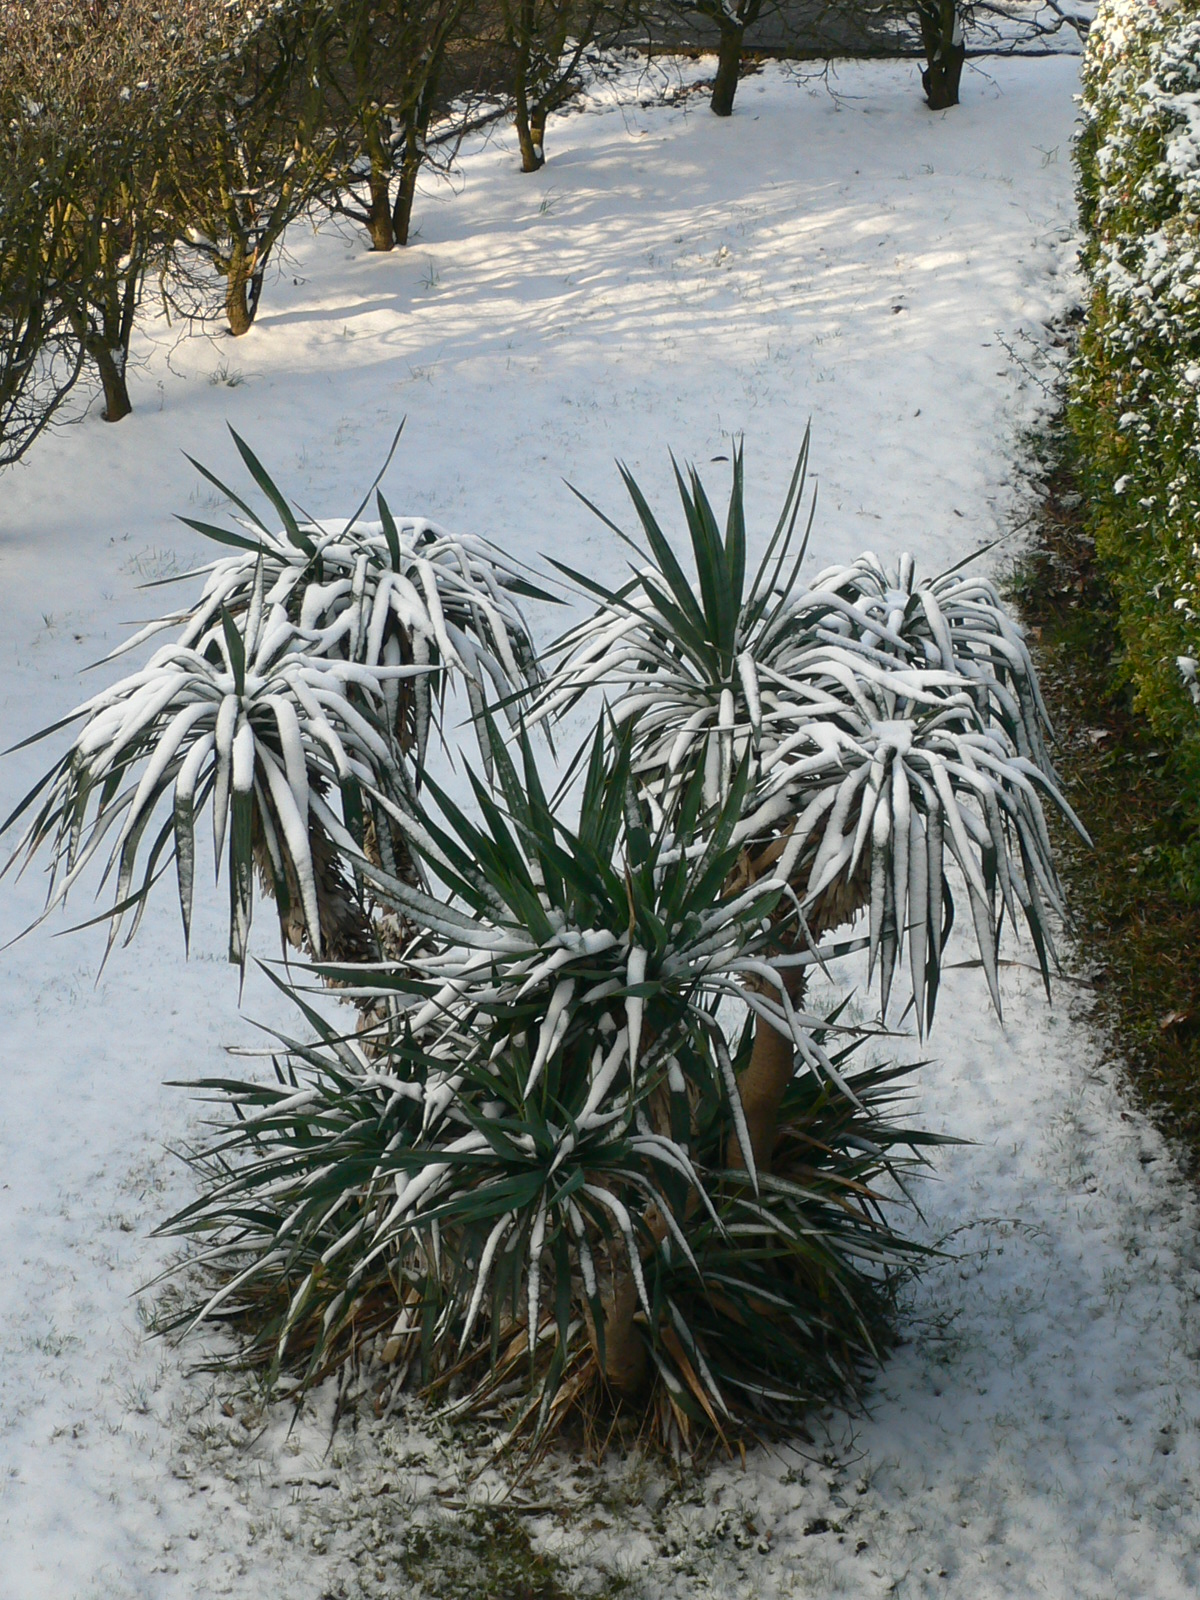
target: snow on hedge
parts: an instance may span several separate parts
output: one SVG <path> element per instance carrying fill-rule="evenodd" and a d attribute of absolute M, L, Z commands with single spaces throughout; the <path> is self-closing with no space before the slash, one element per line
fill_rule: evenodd
<path fill-rule="evenodd" d="M 1195 657 L 1200 647 L 1200 234 L 1200 13 L 1194 3 L 1161 8 L 1151 0 L 1104 0 L 1090 35 L 1083 75 L 1083 125 L 1077 148 L 1092 300 L 1074 381 L 1072 419 L 1082 450 L 1098 550 L 1113 572 L 1121 602 L 1124 638 L 1142 703 L 1156 722 L 1174 720 L 1189 703 L 1175 660 Z"/>

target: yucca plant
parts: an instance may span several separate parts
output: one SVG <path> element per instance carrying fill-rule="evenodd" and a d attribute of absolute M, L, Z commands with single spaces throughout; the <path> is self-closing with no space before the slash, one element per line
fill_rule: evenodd
<path fill-rule="evenodd" d="M 743 756 L 749 754 L 754 772 L 761 743 L 763 678 L 790 632 L 789 603 L 805 552 L 812 516 L 796 549 L 795 533 L 803 501 L 810 438 L 806 433 L 780 516 L 756 570 L 749 572 L 744 506 L 744 468 L 741 447 L 735 449 L 732 491 L 723 535 L 697 475 L 675 473 L 692 548 L 696 577 L 690 580 L 631 473 L 620 470 L 649 547 L 645 550 L 588 499 L 582 502 L 635 553 L 633 576 L 614 592 L 561 562 L 553 563 L 575 587 L 600 601 L 597 611 L 558 640 L 547 654 L 558 661 L 531 713 L 531 720 L 559 717 L 596 686 L 609 692 L 616 721 L 633 729 L 634 771 L 664 809 L 696 768 L 704 770 L 706 804 L 720 805 Z"/>
<path fill-rule="evenodd" d="M 331 528 L 298 518 L 249 447 L 234 433 L 239 453 L 284 526 L 274 533 L 247 503 L 196 464 L 246 515 L 241 533 L 185 517 L 190 526 L 240 553 L 210 565 L 199 601 L 144 626 L 107 659 L 113 659 L 169 628 L 179 629 L 178 641 L 158 650 L 143 669 L 86 702 L 35 740 L 83 718 L 84 727 L 67 753 L 5 820 L 3 832 L 40 801 L 8 867 L 50 845 L 51 878 L 46 913 L 58 906 L 116 830 L 101 882 L 116 879 L 110 910 L 110 949 L 129 911 L 135 932 L 151 885 L 174 856 L 186 941 L 194 896 L 194 815 L 211 801 L 216 862 L 228 842 L 231 960 L 245 962 L 256 864 L 289 942 L 344 960 L 378 954 L 377 936 L 357 868 L 364 850 L 395 874 L 396 840 L 375 799 L 420 787 L 433 715 L 444 699 L 448 675 L 463 682 L 489 761 L 491 750 L 482 716 L 486 694 L 499 692 L 508 704 L 539 681 L 540 671 L 516 593 L 552 598 L 526 581 L 517 567 L 479 540 L 456 538 L 420 519 L 395 520 L 379 494 L 380 524 L 361 525 L 359 514 Z M 138 863 L 147 832 L 168 796 L 172 809 Z"/>
<path fill-rule="evenodd" d="M 996 954 L 1002 915 L 1023 916 L 1048 984 L 1053 951 L 1049 913 L 1064 914 L 1041 802 L 1047 798 L 1085 835 L 1057 783 L 1046 749 L 1049 725 L 1027 647 L 989 582 L 956 569 L 921 585 L 908 555 L 890 572 L 870 555 L 819 575 L 789 606 L 793 626 L 777 655 L 765 701 L 761 790 L 743 835 L 772 859 L 780 851 L 779 825 L 788 832 L 778 867 L 814 906 L 836 885 L 858 879 L 870 915 L 871 962 L 880 961 L 883 1009 L 907 932 L 912 989 L 919 1027 L 932 1023 L 944 945 L 954 919 L 954 902 L 943 859 L 948 850 L 965 884 L 976 940 L 994 1004 L 1000 1010 Z M 819 697 L 822 713 L 807 724 L 805 708 Z"/>
<path fill-rule="evenodd" d="M 742 450 L 735 451 L 732 489 L 722 530 L 697 473 L 676 474 L 696 576 L 689 577 L 633 478 L 623 473 L 648 549 L 643 549 L 600 513 L 642 562 L 628 582 L 612 596 L 578 572 L 562 569 L 577 586 L 603 598 L 597 611 L 558 642 L 560 661 L 533 713 L 552 717 L 596 686 L 608 691 L 614 722 L 631 729 L 634 768 L 650 801 L 668 817 L 693 774 L 701 773 L 708 802 L 725 800 L 735 771 L 748 762 L 751 774 L 734 839 L 744 847 L 731 888 L 767 872 L 786 880 L 799 896 L 803 931 L 815 942 L 866 909 L 871 967 L 879 966 L 883 1012 L 905 942 L 918 1028 L 930 1026 L 955 903 L 944 860 L 947 850 L 962 873 L 979 952 L 998 1011 L 997 950 L 1002 915 L 1024 913 L 1046 978 L 1053 955 L 1048 914 L 1062 909 L 1041 802 L 1045 796 L 1075 820 L 1053 777 L 1043 738 L 1045 715 L 1027 650 L 989 585 L 954 571 L 921 586 L 909 556 L 890 574 L 871 556 L 796 588 L 808 533 L 794 549 L 808 455 L 807 435 L 777 524 L 758 568 L 748 575 Z M 792 1073 L 792 1043 L 763 1023 L 741 1087 L 759 1163 L 767 1165 L 778 1131 L 779 1105 Z"/>
<path fill-rule="evenodd" d="M 632 578 L 615 592 L 559 566 L 600 608 L 559 642 L 545 675 L 516 602 L 543 591 L 487 546 L 393 517 L 378 496 L 379 524 L 301 521 L 240 439 L 237 447 L 283 527 L 277 534 L 244 503 L 242 531 L 193 524 L 236 551 L 208 567 L 201 601 L 145 628 L 181 631 L 144 669 L 80 707 L 83 731 L 8 820 L 27 819 L 15 861 L 49 848 L 53 907 L 106 849 L 113 939 L 174 856 L 186 931 L 191 911 L 196 813 L 211 805 L 218 863 L 227 841 L 233 957 L 245 961 L 255 862 L 291 939 L 319 957 L 311 976 L 359 1007 L 355 1026 L 340 1032 L 290 986 L 312 1037 L 278 1036 L 274 1083 L 211 1078 L 200 1087 L 223 1108 L 208 1142 L 190 1154 L 202 1193 L 166 1226 L 200 1245 L 201 1288 L 170 1326 L 232 1319 L 250 1365 L 307 1385 L 350 1358 L 379 1361 L 386 1398 L 410 1380 L 451 1406 L 505 1412 L 512 1436 L 544 1441 L 566 1418 L 631 1407 L 671 1449 L 793 1424 L 813 1399 L 851 1394 L 887 1345 L 895 1287 L 922 1255 L 890 1222 L 907 1169 L 934 1140 L 898 1122 L 903 1071 L 854 1064 L 861 1033 L 802 1009 L 807 971 L 859 949 L 880 972 L 883 1016 L 906 947 L 918 1031 L 931 1025 L 955 900 L 964 896 L 995 1003 L 1002 918 L 1024 915 L 1047 976 L 1058 891 L 1041 803 L 1064 805 L 1046 755 L 1046 720 L 1027 650 L 988 584 L 953 571 L 922 585 L 908 557 L 892 572 L 870 555 L 799 586 L 807 438 L 760 564 L 749 568 L 740 447 L 723 528 L 696 473 L 677 475 L 695 572 L 689 577 L 632 477 L 624 475 L 645 538 Z M 458 803 L 427 769 L 448 675 L 465 684 L 482 759 Z M 609 703 L 551 794 L 528 735 L 601 688 Z"/>
<path fill-rule="evenodd" d="M 248 611 L 236 622 L 226 610 L 194 647 L 166 645 L 140 670 L 84 703 L 67 721 L 85 720 L 71 747 L 20 803 L 4 825 L 33 812 L 9 866 L 49 845 L 51 882 L 45 914 L 63 902 L 98 854 L 108 851 L 99 886 L 116 879 L 108 918 L 110 950 L 128 913 L 134 913 L 127 940 L 136 932 L 151 886 L 174 858 L 185 940 L 190 932 L 195 872 L 195 823 L 198 812 L 211 807 L 214 857 L 219 865 L 227 843 L 231 960 L 244 963 L 252 911 L 255 860 L 266 873 L 283 923 L 296 915 L 316 952 L 326 948 L 351 956 L 371 954 L 363 912 L 337 854 L 365 813 L 364 795 L 395 790 L 404 770 L 382 714 L 387 685 L 427 671 L 415 666 L 373 667 L 312 657 L 280 606 L 265 605 L 261 566 Z M 351 685 L 368 714 L 351 705 Z"/>
<path fill-rule="evenodd" d="M 220 1285 L 188 1314 L 251 1319 L 249 1358 L 275 1371 L 290 1358 L 309 1382 L 372 1338 L 398 1384 L 411 1372 L 459 1406 L 490 1407 L 518 1388 L 514 1429 L 541 1438 L 572 1412 L 594 1410 L 605 1393 L 648 1405 L 661 1438 L 686 1445 L 695 1426 L 718 1433 L 785 1424 L 816 1397 L 853 1390 L 886 1343 L 890 1294 L 916 1252 L 888 1227 L 878 1182 L 928 1141 L 891 1125 L 887 1072 L 860 1072 L 847 1087 L 825 1022 L 796 1012 L 773 971 L 782 884 L 766 879 L 728 897 L 745 774 L 718 815 L 706 814 L 699 779 L 681 797 L 675 823 L 649 822 L 631 779 L 629 735 L 610 740 L 601 727 L 592 742 L 574 830 L 544 793 L 528 740 L 520 773 L 498 737 L 492 739 L 499 793 L 473 780 L 481 821 L 472 821 L 431 782 L 427 798 L 439 812 L 401 820 L 444 900 L 395 881 L 389 892 L 427 936 L 401 964 L 319 970 L 388 1009 L 371 1042 L 339 1038 L 312 1012 L 318 1046 L 288 1041 L 275 1086 L 212 1080 L 202 1086 L 239 1111 L 196 1160 L 207 1193 L 167 1226 L 211 1242 L 204 1254 Z M 792 1090 L 791 1143 L 781 1170 L 759 1180 L 736 1085 L 755 1013 L 788 1031 L 803 1068 Z M 723 1152 L 731 1138 L 743 1153 L 739 1171 L 726 1169 Z M 729 1038 L 731 1002 L 741 1019 Z"/>
<path fill-rule="evenodd" d="M 480 712 L 493 695 L 514 711 L 521 692 L 540 684 L 541 667 L 519 599 L 557 600 L 514 561 L 482 538 L 454 534 L 422 517 L 394 517 L 378 486 L 400 438 L 399 430 L 380 473 L 350 519 L 321 523 L 295 511 L 248 445 L 231 429 L 239 454 L 281 525 L 273 529 L 249 504 L 200 463 L 187 458 L 243 515 L 239 531 L 186 516 L 179 519 L 195 531 L 239 552 L 181 577 L 206 576 L 204 588 L 197 602 L 150 623 L 119 648 L 122 654 L 166 628 L 181 628 L 180 643 L 191 647 L 211 629 L 223 608 L 236 617 L 250 607 L 258 570 L 265 572 L 267 603 L 282 607 L 314 655 L 352 661 L 370 667 L 415 664 L 432 670 L 391 684 L 387 702 L 396 733 L 419 778 L 426 755 L 430 726 L 452 677 L 466 689 L 485 764 L 491 755 Z M 373 494 L 380 520 L 361 521 Z"/>

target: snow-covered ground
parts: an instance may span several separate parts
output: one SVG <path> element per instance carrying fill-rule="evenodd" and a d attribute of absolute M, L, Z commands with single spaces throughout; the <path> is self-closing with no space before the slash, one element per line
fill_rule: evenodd
<path fill-rule="evenodd" d="M 460 1506 L 505 1489 L 494 1473 L 471 1483 L 465 1443 L 406 1422 L 331 1426 L 328 1395 L 297 1421 L 186 1372 L 188 1354 L 144 1338 L 137 1291 L 166 1257 L 148 1230 L 189 1192 L 166 1147 L 185 1139 L 196 1108 L 163 1080 L 209 1074 L 278 1004 L 251 974 L 239 1016 L 235 974 L 223 963 L 223 892 L 206 898 L 186 963 L 169 887 L 97 984 L 97 933 L 60 938 L 61 918 L 0 955 L 0 1595 L 6 1600 L 506 1593 L 481 1576 L 500 1534 L 559 1555 L 564 1591 L 641 1595 L 1186 1597 L 1200 1589 L 1200 1320 L 1195 1208 L 1159 1138 L 1124 1100 L 1067 987 L 1051 1010 L 1014 945 L 1000 1027 L 976 971 L 948 973 L 917 1114 L 975 1143 L 946 1150 L 921 1192 L 924 1234 L 951 1251 L 913 1292 L 904 1345 L 878 1380 L 867 1418 L 827 1420 L 828 1438 L 673 1483 L 633 1461 L 578 1471 L 561 1459 L 519 1489 L 520 1525 Z M 65 712 L 84 692 L 78 674 L 154 603 L 136 585 L 189 565 L 200 544 L 171 514 L 212 515 L 221 504 L 180 451 L 236 480 L 230 421 L 310 513 L 345 514 L 374 475 L 400 415 L 409 421 L 385 485 L 394 507 L 488 536 L 534 564 L 544 550 L 602 576 L 620 570 L 621 552 L 560 481 L 620 513 L 619 456 L 661 506 L 671 500 L 669 447 L 720 483 L 733 434 L 745 432 L 754 525 L 770 525 L 808 418 L 821 493 L 810 561 L 910 549 L 935 570 L 1012 528 L 1023 512 L 1018 436 L 1046 410 L 1047 324 L 1069 308 L 1075 288 L 1071 139 L 1075 61 L 1005 61 L 966 76 L 964 106 L 945 117 L 924 110 L 911 64 L 842 66 L 828 88 L 769 69 L 742 84 L 734 119 L 719 123 L 695 97 L 664 106 L 628 77 L 550 128 L 548 167 L 523 177 L 506 136 L 469 151 L 454 185 L 425 194 L 411 250 L 372 257 L 353 236 L 295 230 L 254 332 L 240 342 L 184 336 L 160 321 L 138 345 L 134 417 L 111 430 L 93 416 L 43 439 L 28 464 L 0 480 L 0 739 L 8 745 Z M 0 886 L 0 941 L 34 918 L 42 889 L 35 875 Z M 48 745 L 0 761 L 0 806 L 6 812 L 51 758 Z"/>

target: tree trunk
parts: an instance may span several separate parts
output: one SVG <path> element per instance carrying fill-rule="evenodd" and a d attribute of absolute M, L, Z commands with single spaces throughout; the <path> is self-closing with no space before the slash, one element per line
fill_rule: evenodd
<path fill-rule="evenodd" d="M 955 0 L 941 0 L 937 4 L 921 6 L 919 13 L 922 37 L 928 63 L 921 73 L 923 87 L 929 107 L 934 110 L 944 110 L 959 104 L 959 88 L 965 57 L 961 20 Z"/>
<path fill-rule="evenodd" d="M 233 253 L 228 271 L 225 300 L 225 311 L 230 331 L 233 336 L 240 337 L 249 331 L 255 319 L 263 282 L 263 266 L 257 265 L 252 268 L 250 264 L 254 257 L 248 257 L 239 245 Z"/>
<path fill-rule="evenodd" d="M 961 42 L 956 45 L 949 46 L 943 57 L 936 61 L 931 61 L 922 73 L 922 81 L 929 107 L 934 110 L 948 109 L 959 104 L 959 87 L 965 55 L 965 48 Z"/>
<path fill-rule="evenodd" d="M 545 161 L 544 147 L 546 127 L 549 111 L 548 106 L 543 102 L 535 106 L 530 116 L 530 133 L 533 144 L 543 165 Z"/>
<path fill-rule="evenodd" d="M 409 242 L 418 177 L 428 155 L 427 138 L 432 108 L 436 103 L 441 73 L 444 46 L 439 46 L 428 65 L 420 94 L 406 116 L 404 145 L 397 196 L 392 217 L 393 230 L 397 244 L 405 247 Z"/>
<path fill-rule="evenodd" d="M 409 241 L 412 216 L 415 200 L 416 186 L 423 157 L 419 135 L 411 131 L 406 138 L 397 193 L 392 216 L 392 226 L 396 244 L 406 247 Z"/>
<path fill-rule="evenodd" d="M 519 81 L 515 93 L 514 120 L 518 137 L 523 173 L 537 172 L 544 164 L 545 158 L 542 144 L 534 140 L 529 105 L 524 83 Z"/>
<path fill-rule="evenodd" d="M 369 181 L 369 199 L 367 228 L 371 243 L 371 251 L 386 252 L 391 251 L 396 243 L 390 199 L 390 174 L 381 166 L 377 166 L 373 156 Z"/>
<path fill-rule="evenodd" d="M 367 229 L 373 251 L 386 252 L 393 250 L 395 242 L 392 224 L 390 191 L 392 167 L 388 120 L 373 98 L 362 112 L 362 150 L 369 160 L 368 184 Z M 368 42 L 365 36 L 358 41 L 361 54 L 356 59 L 360 83 L 366 78 L 369 70 Z"/>
<path fill-rule="evenodd" d="M 95 361 L 100 375 L 105 403 L 102 419 L 107 422 L 116 422 L 133 412 L 126 381 L 126 360 L 124 351 L 115 352 L 102 343 L 96 343 L 89 352 Z"/>
<path fill-rule="evenodd" d="M 541 144 L 535 141 L 531 124 L 531 110 L 529 98 L 535 31 L 535 8 L 533 0 L 520 0 L 509 37 L 516 51 L 512 89 L 514 121 L 518 137 L 523 173 L 537 172 L 544 164 L 544 154 Z"/>
<path fill-rule="evenodd" d="M 713 113 L 726 118 L 732 114 L 740 70 L 741 56 L 745 29 L 744 24 L 722 21 L 720 28 L 720 39 L 717 72 L 714 79 L 710 104 Z"/>

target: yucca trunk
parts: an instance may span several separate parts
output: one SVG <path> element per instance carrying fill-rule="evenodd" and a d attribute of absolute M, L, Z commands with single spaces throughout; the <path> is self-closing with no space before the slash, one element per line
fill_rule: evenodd
<path fill-rule="evenodd" d="M 613 1253 L 600 1266 L 599 1296 L 604 1318 L 603 1360 L 601 1364 L 608 1386 L 619 1399 L 633 1400 L 643 1391 L 649 1372 L 649 1360 L 646 1343 L 634 1324 L 640 1305 L 636 1283 L 628 1258 L 622 1253 Z M 671 1118 L 670 1097 L 661 1085 L 650 1096 L 647 1106 L 651 1122 L 657 1132 L 669 1135 Z M 660 1243 L 667 1233 L 667 1226 L 656 1206 L 651 1205 L 645 1214 L 644 1221 L 651 1237 Z M 598 1361 L 602 1355 L 591 1309 L 584 1303 L 589 1338 Z M 643 1057 L 651 1041 L 648 1033 L 642 1040 Z M 604 1253 L 593 1244 L 593 1255 L 599 1258 Z"/>
<path fill-rule="evenodd" d="M 790 1035 L 783 1035 L 761 1016 L 756 1024 L 750 1061 L 738 1078 L 738 1090 L 756 1169 L 769 1174 L 779 1133 L 779 1111 L 795 1070 L 795 1045 Z M 836 882 L 820 896 L 806 917 L 813 941 L 819 941 L 835 928 L 853 919 L 867 903 L 869 878 L 862 865 L 849 880 Z M 793 1004 L 802 997 L 805 984 L 805 968 L 780 968 L 780 976 L 788 997 Z M 726 1147 L 726 1165 L 733 1170 L 745 1167 L 743 1151 L 736 1134 L 729 1135 Z M 777 853 L 774 849 L 764 852 L 762 870 L 753 875 L 761 876 Z M 765 993 L 777 996 L 778 992 L 763 988 Z"/>
<path fill-rule="evenodd" d="M 769 1174 L 780 1132 L 779 1112 L 795 1071 L 795 1044 L 762 1018 L 757 1021 L 750 1060 L 738 1079 L 738 1090 L 757 1171 Z M 649 1371 L 646 1345 L 634 1323 L 640 1305 L 630 1263 L 623 1257 L 612 1262 L 607 1279 L 599 1288 L 604 1317 L 603 1370 L 609 1386 L 619 1398 L 633 1400 L 643 1388 Z M 812 938 L 817 941 L 858 914 L 868 902 L 869 874 L 864 862 L 849 880 L 834 882 L 810 908 L 807 919 Z M 761 852 L 756 861 L 745 860 L 745 872 L 751 882 L 766 875 L 786 844 L 786 835 Z M 793 1005 L 802 997 L 805 984 L 805 968 L 780 968 L 780 978 Z M 728 1168 L 740 1171 L 746 1164 L 737 1134 L 729 1135 L 724 1156 Z M 665 1224 L 650 1214 L 647 1220 L 656 1238 L 666 1233 Z M 601 1352 L 589 1310 L 589 1335 L 598 1358 Z"/>
<path fill-rule="evenodd" d="M 379 958 L 379 947 L 372 922 L 348 883 L 337 848 L 322 824 L 310 818 L 309 841 L 316 885 L 322 960 L 337 962 L 373 961 Z M 280 908 L 281 933 L 290 947 L 316 955 L 303 912 L 299 886 L 289 860 L 284 862 L 288 889 L 288 908 Z M 258 819 L 254 823 L 253 850 L 263 893 L 275 898 L 274 873 Z"/>
<path fill-rule="evenodd" d="M 778 1130 L 778 1113 L 794 1071 L 795 1046 L 791 1037 L 783 1035 L 760 1017 L 756 1025 L 750 1061 L 738 1079 L 738 1089 L 756 1170 L 769 1173 Z M 792 969 L 783 973 L 783 984 L 793 1004 L 804 992 L 803 969 Z M 742 1148 L 737 1136 L 731 1136 L 727 1142 L 726 1165 L 740 1170 L 745 1164 Z"/>
<path fill-rule="evenodd" d="M 630 1400 L 635 1399 L 645 1385 L 649 1364 L 646 1345 L 635 1325 L 639 1302 L 635 1280 L 627 1259 L 610 1264 L 607 1274 L 607 1282 L 601 1281 L 600 1296 L 604 1320 L 603 1335 L 603 1372 L 608 1386 L 619 1399 Z M 591 1308 L 584 1306 L 590 1341 L 599 1361 L 600 1345 Z"/>

